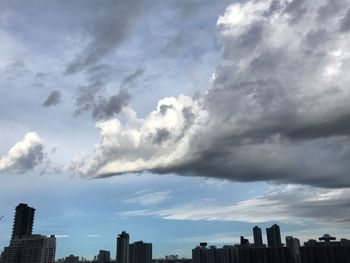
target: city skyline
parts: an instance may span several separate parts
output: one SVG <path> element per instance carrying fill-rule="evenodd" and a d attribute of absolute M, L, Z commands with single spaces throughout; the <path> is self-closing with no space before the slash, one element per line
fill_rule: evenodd
<path fill-rule="evenodd" d="M 116 256 L 115 260 L 111 259 L 111 255 L 110 251 L 100 249 L 98 254 L 89 260 L 81 255 L 81 257 L 71 254 L 63 258 L 55 259 L 56 249 L 56 239 L 55 235 L 45 236 L 32 233 L 34 220 L 35 208 L 31 207 L 21 202 L 16 208 L 15 211 L 11 240 L 9 246 L 5 247 L 0 256 L 0 263 L 48 263 L 61 262 L 68 263 L 89 262 L 108 263 L 112 262 L 121 263 L 132 263 L 173 262 L 173 261 L 185 263 L 189 262 L 196 263 L 252 263 L 256 262 L 277 263 L 307 263 L 317 262 L 321 260 L 326 263 L 346 263 L 350 258 L 350 240 L 341 238 L 339 242 L 336 237 L 326 234 L 316 240 L 310 239 L 302 245 L 297 237 L 289 236 L 285 237 L 285 243 L 282 243 L 281 233 L 279 225 L 275 224 L 266 228 L 267 245 L 262 242 L 262 232 L 260 227 L 254 226 L 252 229 L 254 240 L 251 244 L 249 240 L 240 235 L 240 244 L 235 244 L 225 245 L 221 248 L 212 245 L 207 248 L 207 242 L 201 242 L 200 245 L 192 249 L 192 258 L 179 258 L 178 255 L 171 255 L 158 259 L 153 258 L 152 247 L 152 243 L 145 243 L 141 240 L 133 243 L 129 243 L 130 235 L 126 231 L 122 231 L 116 238 Z"/>
<path fill-rule="evenodd" d="M 350 79 L 350 4 L 348 0 L 217 0 L 100 0 L 53 1 L 31 0 L 25 4 L 19 0 L 0 0 L 0 247 L 7 247 L 12 238 L 13 210 L 20 202 L 36 208 L 34 229 L 28 225 L 18 230 L 19 235 L 33 233 L 57 237 L 56 259 L 72 254 L 92 258 L 102 250 L 111 251 L 110 258 L 115 258 L 116 235 L 125 231 L 130 234 L 130 244 L 141 240 L 152 244 L 153 257 L 158 258 L 167 255 L 190 257 L 194 245 L 202 241 L 221 247 L 243 239 L 254 240 L 252 228 L 258 225 L 262 230 L 262 241 L 268 245 L 265 229 L 277 224 L 282 230 L 282 241 L 272 238 L 270 242 L 280 244 L 286 236 L 298 237 L 301 243 L 326 233 L 350 239 L 349 173 L 350 139 L 349 119 Z M 258 228 L 254 239 L 261 239 Z"/>

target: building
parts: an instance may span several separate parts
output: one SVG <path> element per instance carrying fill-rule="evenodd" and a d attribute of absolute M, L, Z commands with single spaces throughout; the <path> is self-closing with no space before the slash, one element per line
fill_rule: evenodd
<path fill-rule="evenodd" d="M 55 236 L 48 237 L 40 235 L 31 235 L 27 236 L 23 236 L 19 238 L 12 239 L 9 246 L 5 248 L 1 255 L 0 263 L 53 263 L 55 258 L 56 244 L 56 240 Z"/>
<path fill-rule="evenodd" d="M 98 255 L 97 258 L 98 263 L 110 263 L 110 251 L 100 250 Z"/>
<path fill-rule="evenodd" d="M 350 262 L 350 240 L 344 239 L 339 240 L 341 241 L 334 241 L 337 239 L 327 234 L 319 238 L 319 240 L 324 242 L 319 242 L 315 240 L 310 240 L 304 243 L 304 246 L 300 248 L 300 255 L 302 263 L 345 263 Z"/>
<path fill-rule="evenodd" d="M 53 234 L 49 237 L 40 235 L 33 235 L 32 231 L 34 220 L 35 209 L 25 204 L 20 203 L 16 208 L 13 227 L 12 236 L 9 246 L 5 247 L 0 258 L 0 263 L 53 263 L 55 259 L 56 245 L 56 239 Z"/>
<path fill-rule="evenodd" d="M 249 240 L 245 238 L 243 237 L 245 236 L 240 236 L 240 245 L 243 246 L 249 246 Z"/>
<path fill-rule="evenodd" d="M 254 245 L 257 247 L 262 247 L 263 245 L 262 236 L 262 232 L 261 228 L 260 228 L 257 226 L 256 225 L 253 229 Z"/>
<path fill-rule="evenodd" d="M 152 261 L 152 244 L 150 243 L 144 243 L 141 241 L 137 241 L 139 242 L 133 242 L 135 243 L 129 245 L 129 263 L 151 263 Z"/>
<path fill-rule="evenodd" d="M 31 207 L 30 207 L 26 204 L 20 203 L 16 208 L 12 233 L 12 239 L 16 238 L 20 238 L 22 236 L 27 236 L 32 234 L 32 231 L 34 219 L 35 209 Z"/>
<path fill-rule="evenodd" d="M 201 245 L 192 250 L 192 262 L 195 263 L 294 263 L 291 258 L 289 253 L 290 249 L 286 247 L 260 247 L 245 245 L 224 246 L 223 248 L 216 248 L 215 246 L 211 246 L 208 248 L 205 246 Z"/>
<path fill-rule="evenodd" d="M 299 239 L 295 238 L 291 236 L 287 236 L 286 239 L 286 246 L 289 248 L 290 252 L 290 256 L 292 260 L 293 263 L 301 263 L 300 250 L 300 243 Z"/>
<path fill-rule="evenodd" d="M 280 227 L 276 224 L 275 224 L 270 227 L 271 228 L 266 228 L 266 232 L 267 236 L 268 244 L 269 247 L 282 247 L 281 236 L 280 231 Z"/>
<path fill-rule="evenodd" d="M 178 260 L 178 258 L 179 260 L 178 255 L 166 255 L 165 258 L 165 260 Z"/>
<path fill-rule="evenodd" d="M 120 233 L 117 239 L 116 260 L 117 263 L 129 263 L 129 234 L 124 231 L 122 231 L 121 235 Z"/>
<path fill-rule="evenodd" d="M 69 256 L 65 258 L 64 263 L 79 263 L 79 257 L 77 256 L 75 256 L 71 254 L 70 256 L 69 254 Z"/>

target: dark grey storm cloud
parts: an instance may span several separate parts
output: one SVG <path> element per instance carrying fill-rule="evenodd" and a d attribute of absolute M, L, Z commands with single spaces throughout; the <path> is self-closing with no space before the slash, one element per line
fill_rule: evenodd
<path fill-rule="evenodd" d="M 350 35 L 344 30 L 350 3 L 344 0 L 324 3 L 303 0 L 285 1 L 271 1 L 266 0 L 232 4 L 217 22 L 217 39 L 223 45 L 222 64 L 217 67 L 211 81 L 212 87 L 202 96 L 192 98 L 181 96 L 177 99 L 168 97 L 159 102 L 156 110 L 140 121 L 142 126 L 134 129 L 132 125 L 121 125 L 116 121 L 111 120 L 100 126 L 101 134 L 112 136 L 109 131 L 114 127 L 115 144 L 109 140 L 102 140 L 98 148 L 103 154 L 97 155 L 93 166 L 83 172 L 83 176 L 92 177 L 107 176 L 129 172 L 151 171 L 158 173 L 175 173 L 183 175 L 205 176 L 242 181 L 263 181 L 268 180 L 286 183 L 298 183 L 329 187 L 349 187 L 350 130 L 349 83 L 349 47 Z M 122 146 L 118 138 L 125 138 L 127 133 L 130 144 Z M 321 13 L 332 23 L 320 23 Z"/>
<path fill-rule="evenodd" d="M 53 90 L 44 102 L 43 101 L 43 106 L 45 107 L 54 106 L 60 103 L 61 99 L 62 96 L 60 91 L 58 90 L 54 90 L 54 92 Z"/>
<path fill-rule="evenodd" d="M 350 30 L 350 8 L 349 8 L 346 13 L 342 20 L 341 27 L 340 25 L 340 30 L 343 32 L 349 32 Z"/>
<path fill-rule="evenodd" d="M 120 0 L 122 1 L 103 1 L 103 4 L 98 5 L 95 11 L 95 15 L 92 21 L 88 21 L 87 29 L 91 39 L 90 41 L 82 52 L 76 55 L 72 62 L 68 65 L 65 71 L 65 74 L 71 74 L 79 72 L 98 63 L 103 58 L 116 50 L 123 42 L 127 40 L 135 24 L 137 23 L 140 9 L 140 1 Z"/>

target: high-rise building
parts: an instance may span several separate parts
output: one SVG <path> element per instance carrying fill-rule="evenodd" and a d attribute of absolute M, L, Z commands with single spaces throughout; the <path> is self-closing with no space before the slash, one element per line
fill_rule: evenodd
<path fill-rule="evenodd" d="M 20 203 L 16 208 L 13 227 L 12 235 L 12 239 L 17 238 L 19 238 L 23 236 L 27 236 L 32 234 L 32 231 L 34 219 L 35 209 L 31 207 L 30 207 L 26 204 Z"/>
<path fill-rule="evenodd" d="M 129 263 L 151 263 L 152 261 L 152 244 L 150 243 L 144 243 L 141 241 L 137 241 L 139 242 L 135 242 L 129 246 Z"/>
<path fill-rule="evenodd" d="M 121 235 L 120 233 L 117 239 L 116 263 L 129 263 L 129 234 L 124 231 L 122 231 Z"/>
<path fill-rule="evenodd" d="M 262 235 L 262 233 L 261 228 L 260 228 L 257 226 L 256 225 L 253 229 L 254 244 L 256 247 L 260 247 L 263 246 Z"/>
<path fill-rule="evenodd" d="M 35 209 L 25 204 L 19 204 L 16 208 L 13 227 L 12 237 L 9 246 L 4 248 L 4 250 L 1 255 L 0 263 L 53 263 L 55 259 L 56 243 L 56 239 L 54 235 L 49 237 L 40 235 L 32 235 L 32 231 L 34 220 Z"/>
<path fill-rule="evenodd" d="M 48 237 L 40 235 L 30 235 L 28 236 L 23 236 L 19 238 L 12 239 L 9 246 L 5 248 L 1 255 L 0 263 L 54 263 L 56 247 L 56 240 L 55 236 Z"/>
<path fill-rule="evenodd" d="M 98 255 L 97 258 L 98 263 L 109 263 L 110 261 L 110 251 L 100 250 Z"/>
<path fill-rule="evenodd" d="M 267 236 L 268 244 L 269 247 L 280 247 L 282 246 L 280 230 L 279 226 L 276 224 L 275 224 L 270 227 L 271 228 L 266 228 L 266 232 Z"/>

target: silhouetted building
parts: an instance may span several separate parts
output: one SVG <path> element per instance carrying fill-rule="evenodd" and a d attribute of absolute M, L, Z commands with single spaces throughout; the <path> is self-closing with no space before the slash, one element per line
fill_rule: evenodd
<path fill-rule="evenodd" d="M 31 235 L 27 236 L 23 236 L 19 238 L 12 239 L 9 246 L 5 248 L 1 255 L 0 263 L 53 263 L 55 258 L 56 244 L 56 239 L 54 235 L 49 237 L 38 235 Z"/>
<path fill-rule="evenodd" d="M 70 256 L 69 254 L 69 256 L 65 258 L 64 263 L 79 263 L 79 257 L 77 256 L 75 256 L 71 254 Z"/>
<path fill-rule="evenodd" d="M 300 253 L 300 243 L 299 239 L 295 238 L 291 236 L 287 236 L 286 239 L 286 245 L 289 249 L 290 253 L 290 257 L 291 257 L 293 263 L 299 263 L 301 262 Z"/>
<path fill-rule="evenodd" d="M 178 258 L 179 260 L 178 255 L 166 255 L 165 258 L 165 260 L 178 260 Z"/>
<path fill-rule="evenodd" d="M 152 244 L 150 243 L 144 243 L 141 241 L 137 241 L 139 242 L 133 242 L 135 243 L 129 245 L 129 263 L 151 263 L 152 261 Z"/>
<path fill-rule="evenodd" d="M 304 246 L 300 248 L 301 262 L 304 263 L 346 263 L 350 262 L 350 240 L 344 239 L 339 240 L 341 241 L 335 241 L 336 239 L 328 235 L 326 235 L 318 239 L 325 242 L 319 242 L 315 240 L 310 240 L 304 243 Z"/>
<path fill-rule="evenodd" d="M 124 231 L 122 231 L 121 235 L 120 233 L 117 239 L 117 244 L 116 261 L 118 263 L 129 263 L 129 234 Z"/>
<path fill-rule="evenodd" d="M 205 246 L 199 246 L 192 250 L 192 262 L 195 263 L 294 263 L 290 255 L 290 249 L 286 247 L 260 247 L 245 245 L 237 245 L 233 246 L 225 246 L 222 248 L 216 248 L 215 246 L 211 246 L 208 248 Z"/>
<path fill-rule="evenodd" d="M 266 228 L 266 230 L 268 245 L 270 247 L 282 247 L 281 237 L 279 225 L 275 224 L 270 227 L 271 228 Z"/>
<path fill-rule="evenodd" d="M 256 247 L 260 247 L 263 246 L 262 236 L 262 232 L 261 228 L 260 228 L 257 226 L 256 225 L 253 229 L 254 244 Z"/>
<path fill-rule="evenodd" d="M 192 262 L 195 263 L 208 263 L 208 258 L 207 247 L 206 249 L 207 244 L 206 242 L 202 242 L 201 241 L 200 246 L 198 246 L 194 249 L 192 249 Z"/>
<path fill-rule="evenodd" d="M 245 246 L 249 246 L 249 240 L 244 238 L 244 236 L 240 236 L 240 245 Z"/>
<path fill-rule="evenodd" d="M 12 239 L 17 238 L 19 238 L 23 236 L 27 236 L 32 234 L 32 231 L 34 219 L 35 209 L 31 207 L 30 207 L 26 204 L 20 203 L 16 208 L 16 209 L 13 226 L 12 235 Z"/>
<path fill-rule="evenodd" d="M 98 255 L 97 258 L 98 263 L 110 263 L 110 251 L 100 250 Z"/>
<path fill-rule="evenodd" d="M 49 237 L 40 235 L 32 235 L 32 231 L 34 220 L 35 209 L 27 205 L 21 203 L 16 208 L 13 227 L 12 236 L 9 246 L 4 248 L 0 258 L 0 263 L 53 263 L 55 258 L 56 244 L 56 239 L 54 235 Z"/>
<path fill-rule="evenodd" d="M 320 241 L 325 241 L 323 242 L 330 243 L 331 241 L 335 241 L 336 239 L 337 238 L 330 236 L 332 235 L 326 234 L 319 238 Z"/>

